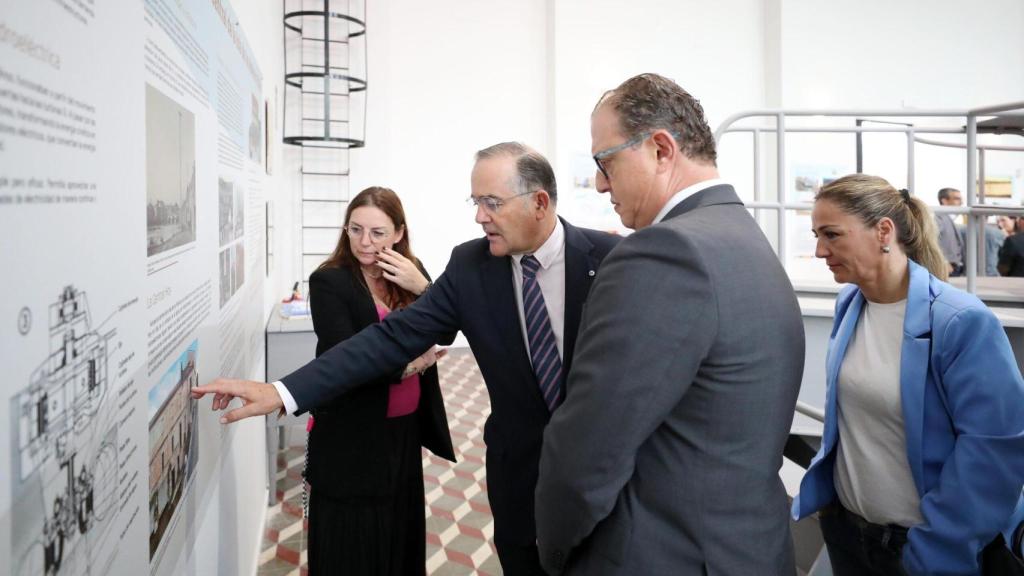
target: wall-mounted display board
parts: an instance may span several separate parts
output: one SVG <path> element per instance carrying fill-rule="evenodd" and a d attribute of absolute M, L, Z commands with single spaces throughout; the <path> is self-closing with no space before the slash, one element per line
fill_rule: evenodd
<path fill-rule="evenodd" d="M 260 437 L 255 428 L 224 429 L 215 415 L 192 399 L 189 390 L 220 375 L 260 377 L 263 355 L 262 306 L 265 271 L 264 114 L 261 74 L 230 6 L 224 0 L 145 0 L 113 3 L 90 0 L 0 1 L 0 366 L 0 539 L 0 574 L 33 575 L 236 573 L 258 538 L 258 526 L 237 526 L 239 501 L 258 506 L 266 486 L 261 473 L 249 474 L 230 455 L 231 445 Z M 263 456 L 254 450 L 252 468 L 263 471 Z"/>

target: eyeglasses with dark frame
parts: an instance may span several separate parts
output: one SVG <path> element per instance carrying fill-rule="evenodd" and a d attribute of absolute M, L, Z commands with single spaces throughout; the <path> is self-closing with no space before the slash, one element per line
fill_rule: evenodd
<path fill-rule="evenodd" d="M 639 144 L 654 134 L 653 130 L 647 132 L 643 132 L 621 144 L 609 148 L 598 152 L 593 155 L 593 159 L 599 170 L 606 179 L 610 181 L 610 177 L 606 169 L 603 165 L 601 161 L 621 151 Z M 667 130 L 670 135 L 674 138 L 678 138 L 678 135 L 675 131 Z"/>
<path fill-rule="evenodd" d="M 602 173 L 606 180 L 610 180 L 610 176 L 601 162 L 603 160 L 621 151 L 636 145 L 642 142 L 652 134 L 649 132 L 643 132 L 625 142 L 598 152 L 592 156 L 600 172 Z"/>
<path fill-rule="evenodd" d="M 513 199 L 531 194 L 537 191 L 536 190 L 519 193 L 507 198 L 499 198 L 492 196 L 485 196 L 477 197 L 471 196 L 465 201 L 474 207 L 482 206 L 486 212 L 493 214 L 499 211 L 509 201 Z"/>

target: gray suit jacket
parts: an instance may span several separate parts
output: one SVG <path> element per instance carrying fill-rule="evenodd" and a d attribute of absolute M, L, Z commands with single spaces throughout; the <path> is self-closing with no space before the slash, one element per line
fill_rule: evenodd
<path fill-rule="evenodd" d="M 673 209 L 662 223 L 643 229 L 623 240 L 606 258 L 585 308 L 564 404 L 554 413 L 545 433 L 536 498 L 536 521 L 541 560 L 549 574 L 573 574 L 791 576 L 795 571 L 785 491 L 778 474 L 800 384 L 805 350 L 802 320 L 792 286 L 771 247 L 731 187 L 722 184 L 695 194 Z"/>

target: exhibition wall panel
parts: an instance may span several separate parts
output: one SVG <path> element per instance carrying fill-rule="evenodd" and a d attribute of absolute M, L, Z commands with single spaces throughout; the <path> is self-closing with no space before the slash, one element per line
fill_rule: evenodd
<path fill-rule="evenodd" d="M 5 277 L 0 304 L 0 339 L 5 376 L 0 388 L 7 401 L 0 410 L 0 531 L 0 557 L 11 574 L 139 574 L 146 565 L 153 574 L 235 573 L 252 564 L 260 522 L 238 527 L 238 515 L 219 512 L 264 501 L 263 451 L 243 448 L 263 446 L 259 424 L 223 429 L 205 402 L 193 401 L 189 390 L 220 375 L 262 377 L 265 257 L 265 107 L 261 73 L 230 5 L 220 0 L 150 0 L 112 4 L 83 2 L 2 2 L 0 16 L 0 262 Z M 229 453 L 244 449 L 241 460 Z"/>

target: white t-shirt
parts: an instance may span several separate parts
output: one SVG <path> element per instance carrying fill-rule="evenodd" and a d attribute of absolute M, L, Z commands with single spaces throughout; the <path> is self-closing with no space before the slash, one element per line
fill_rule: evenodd
<path fill-rule="evenodd" d="M 840 501 L 845 508 L 876 524 L 893 524 L 908 527 L 921 523 L 920 502 L 907 458 L 905 430 L 901 399 L 900 364 L 906 299 L 895 303 L 883 304 L 866 301 L 839 372 L 837 404 L 839 439 L 835 463 L 834 485 Z"/>

